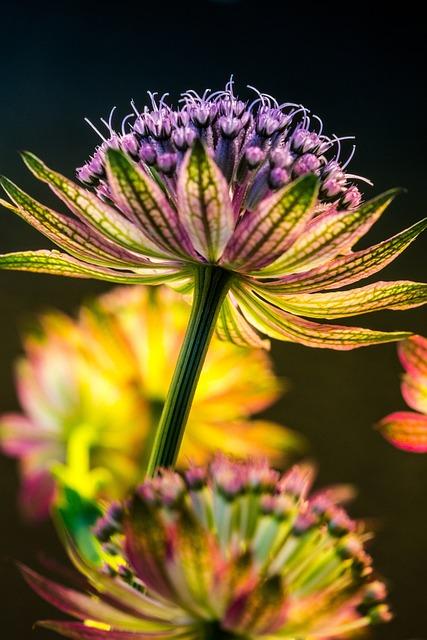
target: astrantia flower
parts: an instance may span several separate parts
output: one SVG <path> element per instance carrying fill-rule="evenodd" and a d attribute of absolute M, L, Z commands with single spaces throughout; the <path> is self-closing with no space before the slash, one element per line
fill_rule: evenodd
<path fill-rule="evenodd" d="M 220 639 L 329 639 L 353 636 L 372 623 L 387 621 L 392 617 L 385 603 L 386 589 L 373 575 L 371 560 L 362 546 L 366 536 L 362 524 L 352 521 L 336 503 L 342 493 L 337 487 L 308 496 L 312 475 L 309 469 L 296 467 L 280 478 L 278 473 L 261 462 L 240 463 L 217 457 L 208 468 L 192 467 L 182 476 L 172 472 L 165 472 L 141 485 L 126 508 L 114 505 L 94 528 L 102 547 L 97 565 L 84 559 L 76 548 L 71 548 L 72 558 L 89 583 L 92 594 L 84 594 L 54 583 L 25 568 L 25 578 L 41 596 L 79 621 L 44 621 L 42 625 L 70 638 L 101 640 L 141 640 L 145 638 Z"/>
<path fill-rule="evenodd" d="M 120 497 L 140 480 L 148 436 L 159 418 L 189 315 L 189 305 L 176 293 L 167 288 L 122 287 L 97 299 L 82 308 L 77 321 L 56 312 L 40 317 L 39 326 L 25 337 L 25 356 L 18 362 L 16 370 L 17 388 L 23 414 L 8 414 L 0 417 L 0 439 L 4 452 L 20 458 L 23 477 L 21 500 L 25 514 L 35 517 L 46 517 L 55 487 L 51 472 L 60 473 L 68 483 L 87 495 Z M 249 421 L 249 416 L 266 408 L 278 398 L 282 385 L 275 376 L 266 352 L 241 348 L 215 339 L 209 352 L 197 391 L 180 459 L 203 463 L 213 451 L 219 450 L 241 456 L 261 454 L 279 463 L 302 443 L 295 434 L 274 423 L 264 420 Z"/>
<path fill-rule="evenodd" d="M 426 227 L 426 220 L 371 248 L 355 251 L 351 249 L 379 218 L 397 191 L 389 191 L 361 205 L 360 192 L 353 182 L 359 179 L 346 171 L 351 156 L 344 160 L 340 138 L 325 136 L 321 121 L 299 105 L 279 104 L 273 97 L 257 93 L 252 101 L 241 101 L 234 93 L 231 81 L 224 91 L 184 92 L 177 108 L 168 105 L 164 96 L 157 101 L 151 94 L 151 105 L 126 117 L 119 132 L 114 131 L 110 117 L 105 138 L 89 161 L 77 171 L 84 188 L 50 169 L 29 152 L 24 154 L 25 162 L 36 177 L 46 182 L 70 209 L 71 215 L 54 212 L 31 198 L 5 178 L 1 183 L 14 204 L 3 202 L 67 252 L 43 251 L 8 254 L 0 258 L 0 267 L 94 278 L 115 282 L 151 283 L 168 282 L 187 290 L 216 287 L 224 296 L 218 328 L 221 335 L 240 344 L 262 344 L 253 328 L 273 337 L 312 346 L 345 349 L 402 338 L 406 334 L 316 323 L 305 318 L 333 319 L 387 308 L 403 309 L 427 302 L 427 285 L 408 281 L 379 282 L 351 290 L 334 291 L 375 273 L 395 258 Z M 213 268 L 217 282 L 211 283 Z"/>
<path fill-rule="evenodd" d="M 381 420 L 378 426 L 383 436 L 395 446 L 406 451 L 421 453 L 427 453 L 427 338 L 420 336 L 414 336 L 398 345 L 398 351 L 401 362 L 406 371 L 401 386 L 403 398 L 413 411 L 400 411 L 390 414 Z"/>

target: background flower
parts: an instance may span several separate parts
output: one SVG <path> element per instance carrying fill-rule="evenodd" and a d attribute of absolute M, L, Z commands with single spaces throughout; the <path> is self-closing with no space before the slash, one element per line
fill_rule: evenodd
<path fill-rule="evenodd" d="M 400 360 L 406 371 L 401 386 L 403 398 L 413 411 L 400 411 L 389 414 L 379 422 L 378 427 L 383 436 L 397 448 L 416 453 L 427 453 L 427 338 L 420 336 L 414 336 L 398 345 L 398 351 Z"/>
<path fill-rule="evenodd" d="M 113 505 L 94 527 L 98 542 L 96 560 L 89 561 L 70 541 L 71 558 L 90 584 L 89 595 L 61 586 L 25 568 L 23 572 L 28 582 L 41 596 L 79 621 L 45 621 L 40 624 L 70 638 L 91 639 L 141 639 L 149 637 L 195 639 L 317 638 L 325 640 L 356 635 L 371 624 L 389 621 L 391 615 L 385 602 L 387 589 L 373 576 L 372 561 L 364 549 L 364 541 L 369 538 L 362 524 L 352 521 L 337 503 L 348 495 L 341 487 L 331 488 L 309 495 L 313 471 L 307 467 L 295 467 L 281 477 L 263 462 L 237 462 L 217 456 L 208 467 L 190 467 L 184 476 L 168 471 L 141 484 L 128 506 Z"/>
<path fill-rule="evenodd" d="M 353 327 L 317 323 L 306 318 L 334 319 L 385 309 L 407 309 L 427 302 L 427 284 L 407 281 L 378 282 L 350 290 L 334 291 L 377 273 L 401 253 L 427 225 L 425 220 L 370 248 L 353 251 L 354 246 L 376 222 L 398 191 L 391 190 L 363 204 L 354 180 L 361 179 L 346 171 L 354 150 L 343 160 L 342 139 L 325 135 L 322 122 L 300 105 L 278 102 L 269 95 L 256 92 L 253 100 L 243 101 L 236 96 L 231 80 L 223 91 L 198 93 L 190 90 L 182 94 L 179 108 L 169 106 L 164 97 L 149 94 L 151 105 L 140 110 L 132 103 L 134 112 L 124 119 L 119 132 L 114 131 L 111 112 L 103 141 L 89 161 L 77 171 L 86 189 L 52 170 L 32 154 L 24 153 L 25 162 L 36 177 L 46 183 L 66 204 L 73 215 L 60 214 L 40 204 L 4 177 L 1 184 L 12 202 L 2 202 L 67 252 L 45 251 L 13 253 L 0 256 L 0 268 L 35 271 L 118 282 L 155 284 L 164 281 L 186 291 L 203 288 L 201 272 L 210 265 L 223 277 L 219 291 L 226 295 L 219 320 L 219 334 L 239 344 L 264 345 L 254 328 L 271 337 L 315 347 L 346 349 L 408 337 L 404 332 L 383 332 Z"/>
<path fill-rule="evenodd" d="M 123 287 L 102 296 L 81 308 L 77 321 L 59 313 L 50 313 L 41 317 L 37 328 L 24 337 L 25 355 L 16 366 L 17 392 L 24 413 L 3 415 L 0 422 L 0 431 L 3 450 L 21 460 L 23 479 L 21 498 L 25 513 L 31 516 L 45 516 L 54 492 L 52 471 L 87 495 L 120 496 L 141 477 L 149 434 L 159 418 L 188 318 L 189 305 L 170 289 L 161 288 Z M 243 349 L 215 339 L 211 348 L 196 396 L 180 460 L 203 462 L 212 451 L 219 450 L 243 456 L 261 453 L 279 464 L 287 455 L 301 446 L 301 438 L 292 432 L 267 420 L 249 420 L 250 415 L 261 411 L 274 403 L 284 386 L 275 376 L 268 355 L 257 350 Z"/>

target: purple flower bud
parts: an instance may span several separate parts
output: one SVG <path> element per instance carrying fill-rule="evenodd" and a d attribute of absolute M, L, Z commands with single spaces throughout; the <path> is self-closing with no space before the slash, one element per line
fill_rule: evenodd
<path fill-rule="evenodd" d="M 354 209 L 358 207 L 361 202 L 362 197 L 359 189 L 355 186 L 350 186 L 345 192 L 342 198 L 341 202 L 344 207 L 350 209 Z"/>
<path fill-rule="evenodd" d="M 172 124 L 171 119 L 169 116 L 169 112 L 165 110 L 160 111 L 152 112 L 147 119 L 147 127 L 149 132 L 156 140 L 163 141 L 169 139 L 172 129 Z"/>
<path fill-rule="evenodd" d="M 293 166 L 293 171 L 294 175 L 299 176 L 304 175 L 308 173 L 315 173 L 319 169 L 320 165 L 320 161 L 316 155 L 312 154 L 305 154 L 297 159 Z"/>
<path fill-rule="evenodd" d="M 172 141 L 176 148 L 180 151 L 184 151 L 191 147 L 197 135 L 195 131 L 189 127 L 186 126 L 175 129 L 172 133 Z"/>
<path fill-rule="evenodd" d="M 95 175 L 100 177 L 104 175 L 105 171 L 104 166 L 104 153 L 100 150 L 95 153 L 95 155 L 88 161 L 87 165 L 90 171 Z"/>
<path fill-rule="evenodd" d="M 165 471 L 156 479 L 158 493 L 162 503 L 169 508 L 175 507 L 183 496 L 186 489 L 186 486 L 181 476 L 175 472 Z"/>
<path fill-rule="evenodd" d="M 174 112 L 170 112 L 169 116 L 173 125 L 178 128 L 181 127 L 187 127 L 190 121 L 190 117 L 187 111 L 183 110 L 179 110 L 181 111 Z"/>
<path fill-rule="evenodd" d="M 76 173 L 77 176 L 79 180 L 83 183 L 87 185 L 92 185 L 96 179 L 89 167 L 87 163 L 81 167 L 77 168 Z"/>
<path fill-rule="evenodd" d="M 295 133 L 292 139 L 292 145 L 295 150 L 305 153 L 317 149 L 321 143 L 321 141 L 318 136 L 315 132 L 311 132 L 304 129 L 298 129 Z"/>
<path fill-rule="evenodd" d="M 123 136 L 120 141 L 121 149 L 135 159 L 138 159 L 139 155 L 138 153 L 139 149 L 139 145 L 137 140 L 134 134 L 130 133 Z"/>
<path fill-rule="evenodd" d="M 293 162 L 294 158 L 288 148 L 276 148 L 271 151 L 269 158 L 270 164 L 274 167 L 288 168 Z"/>
<path fill-rule="evenodd" d="M 322 188 L 322 192 L 328 197 L 333 197 L 339 194 L 343 190 L 339 181 L 333 178 L 330 178 L 323 183 Z"/>
<path fill-rule="evenodd" d="M 333 535 L 337 537 L 342 537 L 350 532 L 355 530 L 355 524 L 347 515 L 342 509 L 335 507 L 335 508 L 329 521 L 328 526 L 329 532 Z"/>
<path fill-rule="evenodd" d="M 265 137 L 270 137 L 280 129 L 280 121 L 268 114 L 262 114 L 258 116 L 256 123 L 256 131 L 260 136 Z"/>
<path fill-rule="evenodd" d="M 264 159 L 264 153 L 261 148 L 254 146 L 247 148 L 245 152 L 245 158 L 248 165 L 250 169 L 254 169 L 258 167 Z"/>
<path fill-rule="evenodd" d="M 190 117 L 194 125 L 199 128 L 206 128 L 212 123 L 215 118 L 217 114 L 217 106 L 214 104 L 205 103 L 200 105 L 195 106 L 191 106 L 189 109 Z"/>
<path fill-rule="evenodd" d="M 177 157 L 175 153 L 165 153 L 158 156 L 157 161 L 157 166 L 160 171 L 166 175 L 171 176 L 174 172 L 176 168 L 177 161 Z"/>
<path fill-rule="evenodd" d="M 317 521 L 316 517 L 308 512 L 309 513 L 303 514 L 299 514 L 293 526 L 293 532 L 295 536 L 299 536 L 304 534 L 316 525 Z"/>
<path fill-rule="evenodd" d="M 288 182 L 290 178 L 289 174 L 287 170 L 279 167 L 275 167 L 277 168 L 272 169 L 268 177 L 268 181 L 270 188 L 275 189 L 281 188 L 283 186 Z"/>
<path fill-rule="evenodd" d="M 242 129 L 242 125 L 240 119 L 233 117 L 225 116 L 221 116 L 218 122 L 218 124 L 221 134 L 226 138 L 230 139 L 234 139 L 239 134 Z"/>
<path fill-rule="evenodd" d="M 207 471 L 205 467 L 198 467 L 190 467 L 185 473 L 185 478 L 187 483 L 190 490 L 198 490 L 202 488 L 206 483 L 207 475 Z"/>
<path fill-rule="evenodd" d="M 148 143 L 142 143 L 139 153 L 140 159 L 147 165 L 151 166 L 155 164 L 157 159 L 157 155 L 156 151 L 152 145 Z"/>

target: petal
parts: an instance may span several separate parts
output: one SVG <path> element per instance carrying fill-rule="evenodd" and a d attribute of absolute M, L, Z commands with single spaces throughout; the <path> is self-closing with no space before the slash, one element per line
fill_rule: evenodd
<path fill-rule="evenodd" d="M 206 259 L 211 262 L 215 262 L 220 258 L 227 243 L 233 232 L 234 220 L 228 185 L 223 175 L 213 159 L 209 156 L 201 142 L 197 140 L 191 149 L 187 153 L 179 172 L 177 189 L 178 199 L 178 210 L 182 223 L 189 233 L 193 246 Z"/>
<path fill-rule="evenodd" d="M 150 508 L 147 504 L 136 496 L 132 502 L 125 528 L 126 538 L 126 554 L 135 571 L 144 584 L 158 594 L 171 601 L 176 601 L 177 595 L 169 580 L 164 566 L 168 548 L 167 532 L 156 508 Z"/>
<path fill-rule="evenodd" d="M 141 226 L 146 236 L 155 244 L 170 254 L 196 256 L 187 234 L 180 222 L 176 211 L 171 207 L 165 194 L 155 182 L 134 163 L 129 160 L 121 151 L 110 149 L 107 154 L 107 168 L 108 182 L 115 199 L 126 213 L 133 215 Z"/>
<path fill-rule="evenodd" d="M 183 612 L 179 609 L 161 600 L 154 599 L 151 593 L 146 591 L 137 591 L 123 581 L 113 578 L 99 570 L 99 566 L 94 565 L 93 561 L 82 557 L 67 529 L 67 524 L 61 517 L 61 513 L 56 513 L 59 526 L 69 556 L 77 569 L 102 596 L 116 607 L 140 619 L 156 621 L 162 624 L 167 623 L 173 615 L 175 619 Z M 76 523 L 71 523 L 74 528 Z"/>
<path fill-rule="evenodd" d="M 112 207 L 100 200 L 97 196 L 58 173 L 48 168 L 44 163 L 31 153 L 25 152 L 23 156 L 26 165 L 37 178 L 47 183 L 55 194 L 64 201 L 67 206 L 80 218 L 97 230 L 106 238 L 118 245 L 145 255 L 163 258 L 171 255 L 157 248 L 142 232 L 136 225 L 127 219 Z"/>
<path fill-rule="evenodd" d="M 421 232 L 427 228 L 427 218 L 426 218 L 391 238 L 369 248 L 336 258 L 322 266 L 300 273 L 289 275 L 263 284 L 272 293 L 293 293 L 315 291 L 321 289 L 332 289 L 342 286 L 348 285 L 375 274 L 394 260 Z"/>
<path fill-rule="evenodd" d="M 19 492 L 19 504 L 22 515 L 28 522 L 40 522 L 48 518 L 50 513 L 50 509 L 56 490 L 56 484 L 49 470 L 43 469 L 35 469 L 28 472 L 24 470 L 22 483 Z"/>
<path fill-rule="evenodd" d="M 109 266 L 137 266 L 145 263 L 146 259 L 127 250 L 107 240 L 97 231 L 88 227 L 83 223 L 70 217 L 54 211 L 44 206 L 29 196 L 6 178 L 0 178 L 1 185 L 11 199 L 15 202 L 17 207 L 0 199 L 0 204 L 18 215 L 59 246 L 73 255 L 83 258 L 89 258 L 92 263 Z"/>
<path fill-rule="evenodd" d="M 308 317 L 332 319 L 367 313 L 386 309 L 401 310 L 415 307 L 427 303 L 427 284 L 406 281 L 385 282 L 381 281 L 362 287 L 339 292 L 298 294 L 293 296 L 283 295 L 273 295 L 262 286 L 257 285 L 253 288 L 265 299 L 287 312 Z"/>
<path fill-rule="evenodd" d="M 402 364 L 408 373 L 414 377 L 423 376 L 427 377 L 427 338 L 418 335 L 416 336 L 412 336 L 410 339 L 399 344 L 398 349 L 398 353 Z"/>
<path fill-rule="evenodd" d="M 402 395 L 407 405 L 416 411 L 427 414 L 427 376 L 413 376 L 408 374 L 404 376 L 401 387 Z"/>
<path fill-rule="evenodd" d="M 259 581 L 257 585 L 250 585 L 234 598 L 230 604 L 224 616 L 224 627 L 234 631 L 241 632 L 244 638 L 248 632 L 251 638 L 255 638 L 267 635 L 275 637 L 274 633 L 284 626 L 289 606 L 289 601 L 285 594 L 285 577 L 274 575 Z"/>
<path fill-rule="evenodd" d="M 110 282 L 125 284 L 139 283 L 144 284 L 158 284 L 184 275 L 185 269 L 181 275 L 175 266 L 175 269 L 163 268 L 160 264 L 152 268 L 142 269 L 140 273 L 114 271 L 110 269 L 89 265 L 58 251 L 39 250 L 19 252 L 0 255 L 0 269 L 20 271 L 26 271 L 79 278 L 90 278 Z"/>
<path fill-rule="evenodd" d="M 48 430 L 41 428 L 26 417 L 19 414 L 4 414 L 0 416 L 0 445 L 2 450 L 9 456 L 20 457 L 24 456 L 40 448 L 50 444 L 52 437 Z"/>
<path fill-rule="evenodd" d="M 147 632 L 143 632 L 125 631 L 108 628 L 108 625 L 97 624 L 96 622 L 87 621 L 86 624 L 77 622 L 59 621 L 40 621 L 37 625 L 54 631 L 73 640 L 143 640 L 153 638 L 157 638 L 158 640 L 172 638 L 185 638 L 185 635 L 178 635 L 176 629 L 169 631 Z"/>
<path fill-rule="evenodd" d="M 182 505 L 173 522 L 168 528 L 168 540 L 167 553 L 163 559 L 169 581 L 174 587 L 183 608 L 194 617 L 203 617 L 217 613 L 211 603 L 212 592 L 215 587 L 215 579 L 213 575 L 212 567 L 218 567 L 221 562 L 220 551 L 216 540 L 212 537 L 208 536 L 206 531 L 191 508 Z"/>
<path fill-rule="evenodd" d="M 378 428 L 382 435 L 392 444 L 396 447 L 405 451 L 417 453 L 427 453 L 427 416 L 421 414 L 410 412 L 395 412 L 382 419 L 378 424 Z"/>
<path fill-rule="evenodd" d="M 342 212 L 334 210 L 319 215 L 310 223 L 293 244 L 276 262 L 262 270 L 262 276 L 276 276 L 311 269 L 349 251 L 352 246 L 365 234 L 378 219 L 398 192 L 398 190 L 390 190 L 367 202 L 356 210 Z"/>
<path fill-rule="evenodd" d="M 260 299 L 253 293 L 242 288 L 234 288 L 233 292 L 242 312 L 248 321 L 254 325 L 257 329 L 276 339 L 300 343 L 310 347 L 329 348 L 340 350 L 346 350 L 386 342 L 401 340 L 410 335 L 406 332 L 382 332 L 362 328 L 315 323 L 287 313 Z"/>
<path fill-rule="evenodd" d="M 221 340 L 228 341 L 238 346 L 245 347 L 260 348 L 270 350 L 270 340 L 262 339 L 242 315 L 229 294 L 225 299 L 220 310 L 216 326 L 216 334 Z"/>
<path fill-rule="evenodd" d="M 20 565 L 20 569 L 24 578 L 31 588 L 42 598 L 64 613 L 82 620 L 88 619 L 96 619 L 100 620 L 104 623 L 128 630 L 139 630 L 144 629 L 144 621 L 121 611 L 104 602 L 98 597 L 93 597 L 61 585 L 42 576 L 24 565 Z"/>
<path fill-rule="evenodd" d="M 313 208 L 318 192 L 318 181 L 315 175 L 309 174 L 298 179 L 283 188 L 261 203 L 255 212 L 247 211 L 238 224 L 224 255 L 224 263 L 229 264 L 236 268 L 241 268 L 246 272 L 259 269 L 271 263 L 277 258 L 282 255 L 285 249 L 295 240 L 307 221 L 313 214 Z"/>

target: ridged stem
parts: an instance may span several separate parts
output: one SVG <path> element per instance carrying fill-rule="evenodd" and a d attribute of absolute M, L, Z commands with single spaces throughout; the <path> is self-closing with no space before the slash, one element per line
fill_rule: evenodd
<path fill-rule="evenodd" d="M 173 467 L 176 461 L 199 378 L 221 306 L 230 286 L 231 274 L 222 268 L 213 266 L 198 267 L 195 278 L 195 284 L 191 315 L 160 420 L 156 429 L 146 472 L 149 476 L 153 475 L 158 467 Z"/>

